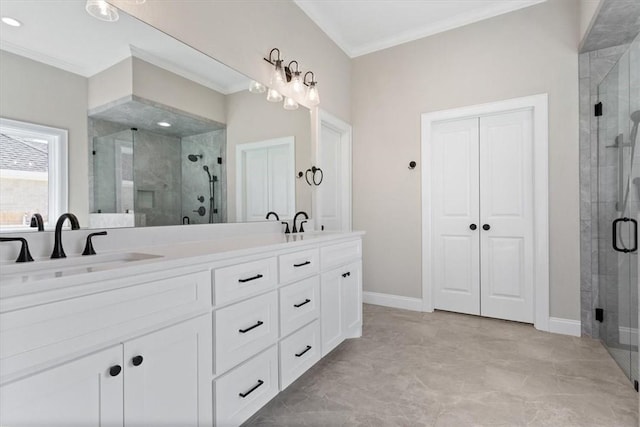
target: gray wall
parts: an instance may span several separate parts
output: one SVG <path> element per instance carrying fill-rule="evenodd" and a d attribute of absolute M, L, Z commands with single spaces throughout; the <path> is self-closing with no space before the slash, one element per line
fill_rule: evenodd
<path fill-rule="evenodd" d="M 368 231 L 363 244 L 364 290 L 421 298 L 421 178 L 419 170 L 409 171 L 406 166 L 410 160 L 420 160 L 420 114 L 424 113 L 542 93 L 549 93 L 550 316 L 575 320 L 580 319 L 579 282 L 578 88 L 578 2 L 574 0 L 550 0 L 541 4 L 357 58 L 353 62 L 352 83 L 354 144 L 353 153 L 353 196 L 354 228 Z M 418 165 L 424 173 L 426 165 Z"/>
<path fill-rule="evenodd" d="M 87 110 L 88 89 L 87 78 L 19 56 L 0 50 L 0 117 L 44 125 L 68 130 L 69 170 L 69 210 L 77 214 L 80 223 L 84 226 L 88 224 L 88 177 Z M 60 101 L 64 99 L 64 109 Z"/>

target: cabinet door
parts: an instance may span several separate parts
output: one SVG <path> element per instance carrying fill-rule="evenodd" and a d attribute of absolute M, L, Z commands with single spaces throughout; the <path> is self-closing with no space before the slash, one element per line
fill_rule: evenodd
<path fill-rule="evenodd" d="M 4 385 L 0 389 L 0 426 L 95 426 L 123 426 L 123 393 L 122 346 L 119 345 Z"/>
<path fill-rule="evenodd" d="M 321 320 L 322 354 L 323 357 L 339 344 L 343 341 L 342 316 L 342 304 L 341 279 L 344 272 L 341 268 L 322 274 L 321 281 Z"/>
<path fill-rule="evenodd" d="M 361 336 L 362 314 L 362 268 L 360 262 L 355 262 L 348 265 L 344 268 L 345 272 L 341 274 L 341 296 L 342 328 L 345 338 L 351 338 Z"/>
<path fill-rule="evenodd" d="M 212 336 L 210 315 L 205 315 L 161 330 L 128 342 L 124 343 L 124 359 L 126 379 L 124 389 L 124 418 L 126 426 L 151 426 L 156 425 L 203 426 L 212 424 L 211 364 Z"/>

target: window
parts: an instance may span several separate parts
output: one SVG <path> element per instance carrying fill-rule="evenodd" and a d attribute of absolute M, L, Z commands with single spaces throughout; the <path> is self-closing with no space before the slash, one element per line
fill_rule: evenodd
<path fill-rule="evenodd" d="M 68 199 L 67 131 L 40 125 L 0 118 L 0 231 L 28 230 L 31 216 L 36 212 L 42 215 L 46 226 L 55 221 L 58 216 L 67 211 Z"/>

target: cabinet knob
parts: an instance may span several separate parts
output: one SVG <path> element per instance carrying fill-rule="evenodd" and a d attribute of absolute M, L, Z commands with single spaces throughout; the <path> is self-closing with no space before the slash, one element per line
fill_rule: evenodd
<path fill-rule="evenodd" d="M 119 365 L 115 365 L 110 367 L 109 372 L 110 376 L 114 377 L 119 375 L 122 370 L 122 367 Z"/>
<path fill-rule="evenodd" d="M 141 365 L 144 359 L 143 360 L 143 356 L 139 355 L 135 356 L 131 359 L 133 366 L 137 366 Z"/>
<path fill-rule="evenodd" d="M 475 224 L 470 224 L 469 228 L 472 230 L 476 230 L 477 229 L 477 225 Z"/>
<path fill-rule="evenodd" d="M 483 228 L 483 230 L 487 231 L 491 229 L 489 228 L 491 228 L 489 224 L 484 224 L 482 228 Z"/>

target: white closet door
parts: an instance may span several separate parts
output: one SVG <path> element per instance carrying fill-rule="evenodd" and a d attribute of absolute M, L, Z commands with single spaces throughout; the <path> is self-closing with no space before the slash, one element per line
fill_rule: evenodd
<path fill-rule="evenodd" d="M 485 316 L 532 323 L 533 319 L 533 159 L 532 111 L 518 111 L 493 116 L 481 117 L 480 122 L 480 174 L 481 262 L 481 314 Z"/>
<path fill-rule="evenodd" d="M 341 214 L 342 210 L 341 201 L 342 201 L 341 150 L 341 134 L 327 125 L 321 125 L 321 142 L 319 152 L 319 164 L 323 171 L 323 178 L 322 185 L 317 187 L 318 193 L 317 199 L 320 207 L 320 215 L 318 223 L 328 231 L 342 231 L 343 227 Z"/>
<path fill-rule="evenodd" d="M 480 314 L 479 261 L 479 240 L 480 230 L 478 222 L 479 210 L 478 118 L 467 119 L 434 124 L 432 132 L 432 201 L 433 271 L 424 274 L 433 274 L 435 308 L 471 314 Z M 470 228 L 471 224 L 477 225 L 475 231 Z"/>

